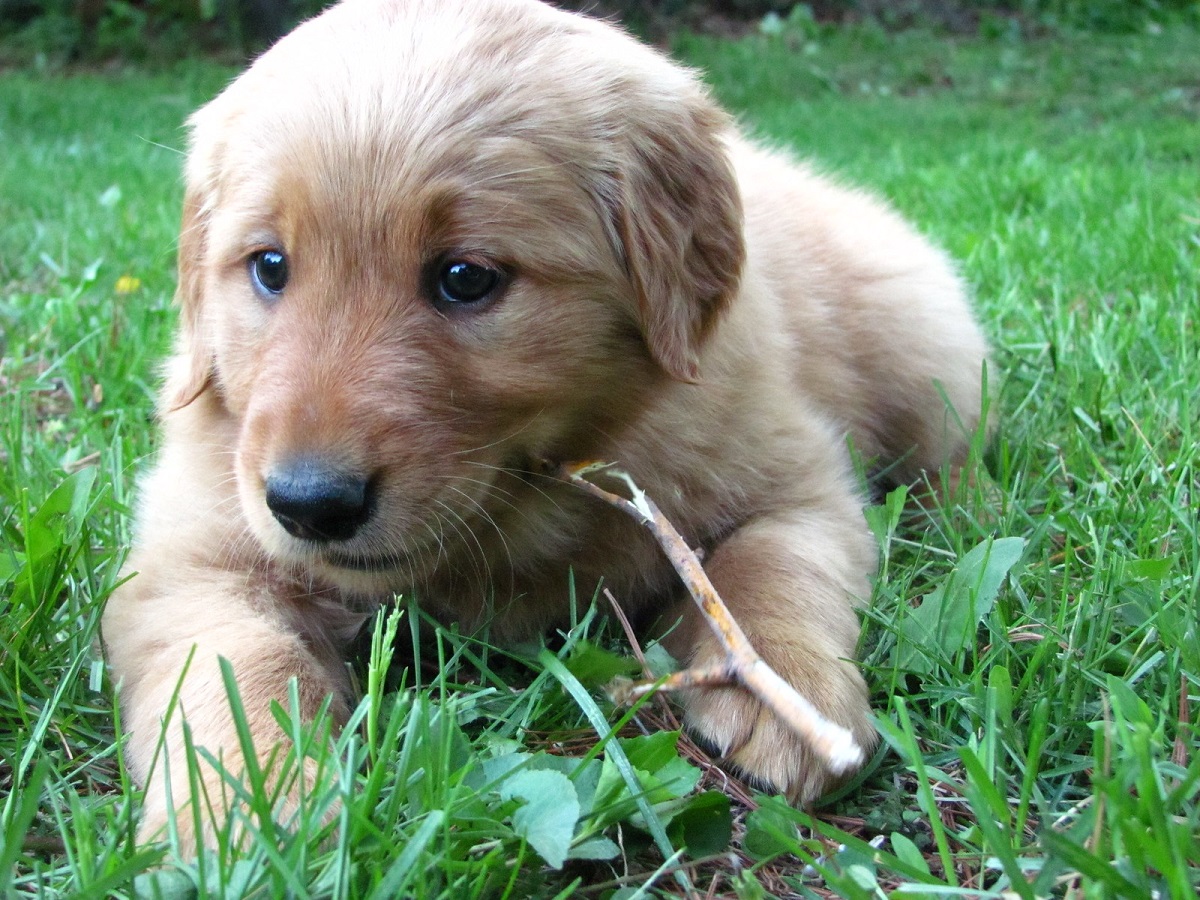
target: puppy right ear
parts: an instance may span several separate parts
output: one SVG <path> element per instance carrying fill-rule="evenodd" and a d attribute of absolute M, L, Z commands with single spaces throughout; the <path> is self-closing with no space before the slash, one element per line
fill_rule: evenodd
<path fill-rule="evenodd" d="M 209 205 L 208 178 L 197 177 L 195 159 L 189 167 L 178 247 L 178 278 L 175 301 L 181 310 L 174 355 L 169 365 L 163 396 L 164 410 L 170 412 L 186 407 L 198 398 L 212 383 L 214 375 L 214 360 L 212 343 L 203 320 L 203 273 L 208 241 L 207 237 Z"/>
<path fill-rule="evenodd" d="M 737 290 L 745 255 L 741 197 L 723 137 L 730 127 L 727 118 L 690 76 L 673 87 L 653 84 L 624 104 L 627 127 L 626 155 L 618 178 L 616 228 L 637 299 L 640 323 L 648 349 L 661 367 L 675 379 L 698 382 L 700 345 Z"/>

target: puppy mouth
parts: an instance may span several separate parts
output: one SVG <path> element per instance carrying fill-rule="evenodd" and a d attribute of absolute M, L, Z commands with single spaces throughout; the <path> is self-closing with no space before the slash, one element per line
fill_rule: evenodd
<path fill-rule="evenodd" d="M 375 572 L 392 572 L 401 568 L 405 561 L 393 555 L 371 555 L 359 553 L 350 553 L 333 550 L 328 550 L 321 554 L 325 562 L 333 567 L 352 571 L 368 573 Z"/>

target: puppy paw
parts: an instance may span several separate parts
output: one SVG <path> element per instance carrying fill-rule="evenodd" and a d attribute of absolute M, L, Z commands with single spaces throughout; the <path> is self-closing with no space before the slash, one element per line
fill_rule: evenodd
<path fill-rule="evenodd" d="M 694 691 L 685 699 L 685 725 L 701 744 L 707 744 L 724 766 L 744 776 L 757 787 L 783 793 L 795 804 L 808 807 L 853 772 L 835 773 L 826 760 L 758 700 L 742 688 L 714 688 Z M 865 755 L 869 755 L 879 739 L 870 721 L 866 687 L 860 675 L 851 664 L 838 660 L 818 676 L 800 680 L 777 668 L 826 718 L 848 729 Z"/>

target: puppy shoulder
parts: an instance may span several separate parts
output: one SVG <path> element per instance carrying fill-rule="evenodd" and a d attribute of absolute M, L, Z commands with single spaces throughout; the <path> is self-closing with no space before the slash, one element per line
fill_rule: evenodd
<path fill-rule="evenodd" d="M 868 189 L 851 185 L 780 148 L 733 136 L 728 141 L 730 157 L 736 172 L 745 207 L 748 233 L 761 238 L 771 234 L 804 241 L 804 245 L 838 255 L 868 269 L 876 263 L 886 271 L 893 271 L 896 262 L 907 259 L 917 265 L 949 266 L 949 260 L 886 200 Z"/>

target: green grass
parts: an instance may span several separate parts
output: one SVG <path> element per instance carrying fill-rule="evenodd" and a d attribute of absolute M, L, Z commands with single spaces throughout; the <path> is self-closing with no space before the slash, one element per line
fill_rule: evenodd
<path fill-rule="evenodd" d="M 814 158 L 827 170 L 886 194 L 961 260 L 997 354 L 989 392 L 1002 426 L 986 456 L 990 474 L 924 513 L 896 495 L 869 511 L 883 562 L 862 648 L 886 745 L 864 774 L 813 818 L 766 797 L 748 812 L 734 791 L 734 846 L 726 852 L 727 800 L 711 791 L 722 783 L 686 763 L 687 740 L 639 738 L 594 688 L 615 661 L 592 647 L 614 644 L 579 597 L 580 623 L 559 650 L 506 654 L 452 634 L 418 650 L 426 666 L 389 666 L 386 640 L 364 653 L 358 725 L 330 740 L 279 710 L 286 728 L 329 774 L 304 804 L 298 836 L 259 834 L 193 864 L 159 871 L 172 850 L 139 850 L 132 841 L 138 794 L 123 770 L 111 687 L 91 648 L 128 539 L 133 478 L 151 448 L 155 364 L 169 339 L 183 118 L 231 73 L 195 63 L 163 74 L 0 75 L 0 824 L 0 896 L 525 896 L 696 891 L 751 897 L 805 893 L 845 896 L 1190 897 L 1200 883 L 1199 427 L 1200 393 L 1200 32 L 1170 27 L 1138 36 L 1066 35 L 1035 41 L 934 38 L 920 33 L 793 31 L 773 39 L 679 40 L 678 55 L 710 72 L 715 91 L 756 132 Z M 264 781 L 251 779 L 245 793 L 251 809 L 271 805 Z M 407 648 L 416 612 L 406 609 L 397 644 Z"/>

